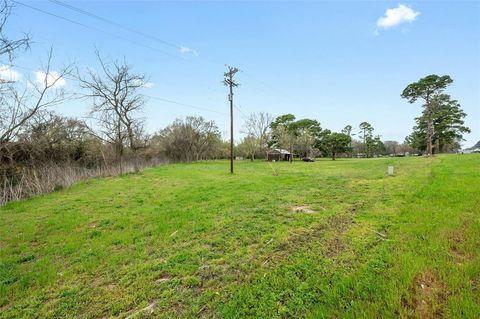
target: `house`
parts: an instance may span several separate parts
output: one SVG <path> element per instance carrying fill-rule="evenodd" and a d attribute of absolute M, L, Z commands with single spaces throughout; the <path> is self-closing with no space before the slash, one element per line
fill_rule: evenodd
<path fill-rule="evenodd" d="M 291 153 L 286 150 L 282 149 L 273 149 L 267 153 L 267 160 L 270 161 L 289 161 L 291 157 Z"/>

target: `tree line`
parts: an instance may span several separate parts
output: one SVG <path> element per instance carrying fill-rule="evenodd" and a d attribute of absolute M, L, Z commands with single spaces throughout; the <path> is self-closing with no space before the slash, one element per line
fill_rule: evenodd
<path fill-rule="evenodd" d="M 349 124 L 339 132 L 333 132 L 328 129 L 322 129 L 319 122 L 313 119 L 303 119 L 297 120 L 293 114 L 285 114 L 274 119 L 268 114 L 253 115 L 246 121 L 245 136 L 238 147 L 238 153 L 253 160 L 255 158 L 265 158 L 267 150 L 273 147 L 279 147 L 301 157 L 331 156 L 334 161 L 337 156 L 350 157 L 372 157 L 386 155 L 426 154 L 431 156 L 436 153 L 457 152 L 461 149 L 464 134 L 471 132 L 465 124 L 466 113 L 461 109 L 461 104 L 443 91 L 454 82 L 450 76 L 429 75 L 416 82 L 410 84 L 403 90 L 401 97 L 408 100 L 412 104 L 419 100 L 423 102 L 421 115 L 414 120 L 416 124 L 413 128 L 413 132 L 402 142 L 388 140 L 383 142 L 380 135 L 374 133 L 374 127 L 368 122 L 361 122 L 358 127 L 358 133 L 354 133 L 353 127 Z"/>
<path fill-rule="evenodd" d="M 404 155 L 416 151 L 406 144 L 393 141 L 382 141 L 380 135 L 374 133 L 374 127 L 369 122 L 361 122 L 356 130 L 352 125 L 347 125 L 339 133 L 321 127 L 320 122 L 314 119 L 298 119 L 292 114 L 286 114 L 273 118 L 269 113 L 257 113 L 252 115 L 246 120 L 243 131 L 245 135 L 236 148 L 236 155 L 251 159 L 265 159 L 269 151 L 276 148 L 284 149 L 295 156 L 290 157 L 291 162 L 296 157 L 302 158 L 307 157 L 330 157 L 333 161 L 338 157 L 363 157 L 367 158 L 388 155 Z"/>

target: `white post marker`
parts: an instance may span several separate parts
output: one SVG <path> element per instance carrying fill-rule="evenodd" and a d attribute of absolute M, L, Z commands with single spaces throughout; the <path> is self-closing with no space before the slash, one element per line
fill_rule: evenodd
<path fill-rule="evenodd" d="M 393 175 L 394 173 L 394 167 L 393 165 L 389 165 L 388 168 L 388 175 Z"/>

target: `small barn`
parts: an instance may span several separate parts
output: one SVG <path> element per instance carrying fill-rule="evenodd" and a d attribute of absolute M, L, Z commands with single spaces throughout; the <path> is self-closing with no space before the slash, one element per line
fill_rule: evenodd
<path fill-rule="evenodd" d="M 273 149 L 267 153 L 267 157 L 268 161 L 289 161 L 291 157 L 291 153 L 286 150 L 282 149 Z"/>

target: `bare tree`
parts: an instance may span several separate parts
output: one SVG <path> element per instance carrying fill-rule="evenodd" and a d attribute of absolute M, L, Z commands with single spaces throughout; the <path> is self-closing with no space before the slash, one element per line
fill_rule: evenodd
<path fill-rule="evenodd" d="M 143 131 L 143 121 L 138 115 L 141 111 L 145 103 L 144 97 L 138 92 L 140 88 L 144 87 L 146 80 L 145 75 L 139 74 L 132 74 L 130 66 L 123 62 L 114 61 L 113 63 L 107 63 L 103 60 L 98 51 L 95 52 L 101 67 L 102 74 L 98 74 L 92 70 L 88 70 L 86 77 L 78 76 L 82 88 L 89 92 L 84 95 L 93 99 L 93 107 L 90 113 L 91 117 L 97 121 L 100 131 L 97 135 L 115 146 L 117 158 L 122 161 L 124 143 L 126 142 L 133 155 L 135 164 L 135 168 L 137 171 L 137 151 L 142 147 L 141 138 L 139 133 Z"/>
<path fill-rule="evenodd" d="M 59 73 L 52 72 L 50 69 L 52 54 L 50 50 L 47 66 L 44 71 L 38 71 L 37 81 L 31 81 L 22 84 L 18 83 L 10 83 L 4 86 L 5 90 L 1 91 L 0 108 L 0 160 L 2 163 L 0 170 L 2 174 L 0 179 L 4 184 L 14 176 L 18 169 L 15 157 L 18 152 L 22 152 L 25 145 L 20 140 L 22 133 L 26 131 L 34 121 L 42 112 L 55 105 L 62 103 L 66 98 L 63 88 L 59 85 L 65 75 L 69 73 L 71 67 L 67 67 Z"/>
<path fill-rule="evenodd" d="M 277 139 L 277 144 L 278 146 L 287 150 L 290 152 L 290 163 L 293 163 L 293 156 L 294 148 L 297 142 L 297 137 L 294 132 L 293 132 L 286 126 L 282 124 L 280 125 L 279 125 L 275 128 L 274 133 Z"/>
<path fill-rule="evenodd" d="M 30 82 L 26 87 L 22 88 L 14 79 L 0 78 L 0 149 L 4 149 L 7 143 L 14 139 L 30 120 L 41 110 L 49 106 L 59 103 L 62 99 L 63 94 L 55 94 L 48 96 L 52 88 L 56 87 L 62 76 L 70 72 L 68 67 L 62 73 L 55 77 L 50 73 L 50 69 L 52 56 L 52 50 L 49 51 L 47 66 L 44 75 L 44 81 L 41 83 Z M 0 5 L 0 60 L 8 59 L 11 63 L 17 52 L 29 48 L 30 39 L 28 34 L 21 38 L 13 40 L 5 35 L 6 26 L 13 7 L 10 1 L 4 0 Z"/>
<path fill-rule="evenodd" d="M 388 140 L 383 142 L 386 150 L 387 155 L 391 155 L 396 156 L 398 152 L 399 148 L 399 143 L 396 141 Z"/>
<path fill-rule="evenodd" d="M 211 144 L 213 138 L 218 139 L 217 135 L 218 129 L 214 121 L 207 121 L 201 117 L 190 116 L 186 118 L 186 122 L 191 128 L 190 133 L 195 135 L 195 138 L 191 139 L 193 150 L 195 155 L 195 160 L 203 159 L 203 157 Z"/>
<path fill-rule="evenodd" d="M 243 137 L 240 144 L 239 143 L 238 148 L 241 154 L 243 154 L 253 162 L 255 158 L 256 153 L 258 152 L 260 143 L 258 139 L 252 135 L 251 136 L 250 134 Z"/>
<path fill-rule="evenodd" d="M 3 61 L 4 56 L 7 56 L 9 61 L 12 61 L 16 54 L 19 50 L 28 49 L 30 42 L 30 38 L 28 34 L 25 35 L 19 39 L 11 39 L 5 35 L 5 28 L 9 17 L 12 11 L 13 6 L 11 2 L 7 0 L 3 0 L 0 5 L 0 57 Z"/>
<path fill-rule="evenodd" d="M 29 126 L 36 117 L 49 108 L 64 102 L 68 97 L 63 90 L 64 77 L 71 72 L 71 65 L 65 67 L 59 72 L 55 72 L 51 70 L 52 56 L 52 50 L 49 51 L 47 63 L 43 70 L 37 72 L 37 76 L 35 80 L 29 80 L 25 83 L 20 83 L 12 82 L 7 84 L 3 82 L 0 97 L 0 160 L 5 164 L 1 167 L 2 175 L 1 179 L 7 180 L 15 171 L 14 155 L 22 148 L 17 146 L 19 137 Z"/>
<path fill-rule="evenodd" d="M 48 54 L 48 59 L 44 71 L 38 71 L 36 81 L 31 80 L 22 88 L 20 83 L 9 83 L 1 94 L 0 103 L 0 145 L 3 145 L 14 139 L 19 133 L 40 111 L 59 104 L 65 101 L 68 96 L 66 96 L 62 85 L 59 85 L 64 81 L 64 77 L 71 73 L 72 65 L 65 67 L 59 72 L 51 72 L 52 53 L 51 49 Z"/>
<path fill-rule="evenodd" d="M 251 113 L 244 126 L 244 131 L 249 137 L 249 142 L 250 146 L 255 150 L 250 153 L 254 154 L 258 151 L 267 153 L 268 149 L 269 132 L 270 126 L 273 121 L 273 117 L 268 113 L 259 112 L 261 113 Z"/>

